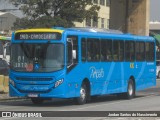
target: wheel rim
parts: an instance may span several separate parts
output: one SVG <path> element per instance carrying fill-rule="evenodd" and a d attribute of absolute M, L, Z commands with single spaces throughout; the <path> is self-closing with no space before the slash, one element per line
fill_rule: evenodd
<path fill-rule="evenodd" d="M 82 87 L 80 91 L 82 101 L 83 100 L 84 100 L 86 96 L 86 92 L 84 88 Z"/>
<path fill-rule="evenodd" d="M 130 83 L 128 88 L 128 92 L 131 97 L 133 94 L 133 87 L 131 83 Z"/>

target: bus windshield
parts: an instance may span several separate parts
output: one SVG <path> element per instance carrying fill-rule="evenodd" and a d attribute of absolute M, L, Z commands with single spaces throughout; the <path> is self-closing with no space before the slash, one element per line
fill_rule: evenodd
<path fill-rule="evenodd" d="M 10 64 L 11 65 L 11 69 L 15 71 L 22 72 L 51 72 L 61 70 L 64 66 L 64 45 L 62 44 L 32 44 L 23 43 L 19 44 L 12 44 L 11 49 L 11 58 L 12 60 Z"/>

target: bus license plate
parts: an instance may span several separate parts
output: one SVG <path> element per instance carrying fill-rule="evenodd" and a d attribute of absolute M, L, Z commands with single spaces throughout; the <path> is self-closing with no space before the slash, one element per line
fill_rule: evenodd
<path fill-rule="evenodd" d="M 38 94 L 28 94 L 28 97 L 38 97 Z"/>

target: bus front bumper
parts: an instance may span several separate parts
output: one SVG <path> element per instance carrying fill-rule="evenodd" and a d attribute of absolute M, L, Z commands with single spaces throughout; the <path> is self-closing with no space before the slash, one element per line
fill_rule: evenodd
<path fill-rule="evenodd" d="M 45 93 L 41 93 L 31 92 L 23 93 L 19 91 L 11 84 L 9 84 L 9 93 L 10 97 L 31 97 L 29 98 L 34 97 L 49 98 L 66 98 L 66 96 L 61 90 L 61 93 L 58 89 L 54 89 L 49 92 Z"/>

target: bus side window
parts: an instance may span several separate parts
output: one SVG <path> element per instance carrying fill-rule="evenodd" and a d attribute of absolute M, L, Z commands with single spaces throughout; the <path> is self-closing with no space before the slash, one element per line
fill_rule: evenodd
<path fill-rule="evenodd" d="M 91 61 L 93 59 L 92 56 L 92 52 L 93 44 L 92 40 L 88 39 L 87 40 L 87 61 Z"/>
<path fill-rule="evenodd" d="M 94 61 L 99 61 L 100 59 L 100 41 L 98 39 L 94 39 L 94 43 L 93 41 L 94 45 L 94 53 L 92 54 L 96 55 L 94 57 Z"/>
<path fill-rule="evenodd" d="M 87 41 L 87 60 L 90 61 L 99 61 L 100 59 L 100 40 L 98 39 L 92 38 L 88 38 Z"/>
<path fill-rule="evenodd" d="M 123 61 L 124 59 L 124 41 L 122 40 L 115 40 L 113 41 L 113 45 L 114 57 L 113 55 L 114 61 Z"/>
<path fill-rule="evenodd" d="M 120 41 L 119 46 L 120 44 L 119 51 L 119 59 L 120 61 L 124 61 L 124 41 Z"/>
<path fill-rule="evenodd" d="M 128 61 L 134 61 L 135 59 L 135 42 L 131 41 L 126 41 L 125 44 L 125 60 Z"/>
<path fill-rule="evenodd" d="M 104 39 L 102 39 L 101 42 L 101 61 L 111 61 L 112 59 L 112 40 Z"/>
<path fill-rule="evenodd" d="M 155 49 L 154 42 L 146 42 L 145 47 L 146 52 L 145 50 L 146 57 L 146 61 L 154 61 L 155 57 L 155 52 L 154 54 Z"/>
<path fill-rule="evenodd" d="M 81 40 L 81 59 L 84 63 L 86 60 L 86 40 L 87 39 L 83 38 Z"/>
<path fill-rule="evenodd" d="M 144 42 L 136 42 L 135 49 L 136 47 L 136 61 L 144 61 L 145 59 L 145 49 Z"/>

